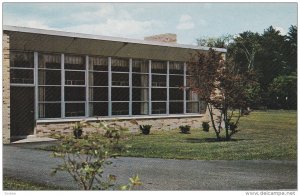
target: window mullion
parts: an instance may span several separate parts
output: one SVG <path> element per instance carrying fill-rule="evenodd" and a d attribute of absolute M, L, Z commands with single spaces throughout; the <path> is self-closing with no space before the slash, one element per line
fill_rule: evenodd
<path fill-rule="evenodd" d="M 35 103 L 34 109 L 34 113 L 35 119 L 36 121 L 39 117 L 39 113 L 38 100 L 39 100 L 38 93 L 38 52 L 34 52 L 34 78 L 35 94 L 35 98 L 34 105 Z"/>
<path fill-rule="evenodd" d="M 111 64 L 112 60 L 111 62 L 111 57 L 108 57 L 108 102 L 109 100 L 108 107 L 108 116 L 111 117 L 112 115 L 112 102 L 111 97 L 112 79 Z"/>
<path fill-rule="evenodd" d="M 65 118 L 65 94 L 64 96 L 65 92 L 64 94 L 65 82 L 65 76 L 64 61 L 64 54 L 61 54 L 61 117 L 64 118 Z"/>
<path fill-rule="evenodd" d="M 165 80 L 167 80 L 166 84 L 167 88 L 167 97 L 166 110 L 166 114 L 169 115 L 169 61 L 167 61 L 167 77 L 166 75 L 167 79 Z"/>
<path fill-rule="evenodd" d="M 184 109 L 183 107 L 183 113 L 186 114 L 186 87 L 187 83 L 186 78 L 186 63 L 184 63 L 184 88 L 183 93 L 184 94 L 183 97 L 184 104 L 183 102 L 184 106 L 183 104 Z"/>
<path fill-rule="evenodd" d="M 129 61 L 129 116 L 132 116 L 132 58 L 130 58 Z"/>
<path fill-rule="evenodd" d="M 153 114 L 152 113 L 152 101 L 151 96 L 152 82 L 152 75 L 151 71 L 152 73 L 151 68 L 151 60 L 149 60 L 149 98 L 148 96 L 149 104 L 148 103 L 149 111 L 149 115 Z"/>
<path fill-rule="evenodd" d="M 86 97 L 85 104 L 85 117 L 88 117 L 89 115 L 89 101 L 88 103 L 89 99 L 89 57 L 90 56 L 86 55 L 85 62 L 86 69 L 85 70 L 85 89 L 86 87 L 85 92 L 86 94 L 85 99 Z"/>

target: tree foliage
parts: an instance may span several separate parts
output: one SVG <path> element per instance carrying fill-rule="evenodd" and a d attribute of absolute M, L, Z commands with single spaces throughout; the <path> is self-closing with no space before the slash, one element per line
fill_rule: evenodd
<path fill-rule="evenodd" d="M 207 103 L 207 108 L 210 114 L 212 126 L 216 134 L 218 140 L 222 140 L 221 133 L 224 129 L 226 140 L 230 140 L 232 135 L 238 132 L 237 128 L 242 112 L 248 105 L 249 100 L 252 100 L 249 96 L 249 89 L 251 86 L 251 72 L 239 73 L 235 67 L 236 64 L 230 59 L 226 61 L 223 60 L 221 54 L 216 52 L 212 48 L 207 52 L 200 52 L 187 63 L 188 73 L 191 75 L 189 85 L 194 93 L 195 92 L 199 95 L 199 99 Z M 216 109 L 219 114 L 214 114 Z M 249 86 L 249 88 L 245 88 L 245 86 Z M 235 110 L 239 112 L 234 113 Z"/>
<path fill-rule="evenodd" d="M 255 95 L 259 94 L 260 98 L 256 101 L 252 101 L 251 107 L 267 106 L 271 108 L 277 108 L 283 106 L 282 104 L 276 104 L 273 99 L 274 97 L 274 91 L 270 91 L 270 86 L 273 82 L 275 78 L 282 76 L 287 76 L 297 72 L 297 26 L 291 26 L 287 35 L 282 35 L 282 33 L 271 26 L 261 34 L 249 31 L 243 32 L 235 36 L 222 36 L 219 38 L 201 38 L 197 40 L 199 45 L 203 46 L 218 47 L 225 46 L 227 49 L 227 58 L 231 59 L 235 66 L 236 71 L 242 74 L 251 71 L 256 82 L 255 88 L 252 84 L 248 91 L 249 93 Z M 287 101 L 290 108 L 288 109 L 296 109 L 296 105 L 292 103 L 292 98 Z M 224 37 L 231 39 L 229 41 L 225 41 Z M 292 85 L 295 89 L 296 91 L 296 85 Z"/>

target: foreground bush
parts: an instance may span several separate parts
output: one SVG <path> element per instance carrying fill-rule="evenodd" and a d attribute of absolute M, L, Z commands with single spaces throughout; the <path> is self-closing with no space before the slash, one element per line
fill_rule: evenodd
<path fill-rule="evenodd" d="M 72 136 L 60 136 L 61 143 L 53 154 L 54 157 L 63 159 L 63 163 L 54 168 L 52 173 L 53 175 L 60 171 L 65 171 L 69 173 L 77 184 L 80 189 L 87 190 L 95 189 L 99 190 L 116 189 L 117 187 L 115 186 L 116 176 L 112 175 L 108 175 L 106 180 L 103 177 L 105 166 L 112 164 L 111 158 L 115 158 L 120 153 L 126 150 L 125 146 L 120 144 L 119 141 L 121 139 L 121 133 L 124 129 L 120 126 L 115 125 L 112 127 L 100 122 L 98 126 L 94 129 L 102 128 L 106 132 L 102 134 L 98 133 L 92 133 L 80 139 Z M 140 179 L 136 176 L 131 178 L 129 184 L 119 187 L 120 189 L 125 190 L 131 189 L 136 186 L 141 184 Z M 84 125 L 88 127 L 92 125 Z"/>

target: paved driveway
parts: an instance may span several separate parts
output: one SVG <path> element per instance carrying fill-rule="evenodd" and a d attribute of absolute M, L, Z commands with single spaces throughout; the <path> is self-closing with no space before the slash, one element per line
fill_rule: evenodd
<path fill-rule="evenodd" d="M 271 161 L 267 160 L 263 161 L 246 160 L 236 161 L 214 161 L 192 160 L 172 160 L 148 158 L 136 158 L 122 157 L 113 160 L 115 163 L 107 168 L 107 173 L 117 175 L 118 178 L 117 183 L 124 184 L 128 183 L 128 178 L 138 173 L 143 183 L 141 189 L 146 190 L 267 190 L 290 189 L 297 189 L 297 161 Z M 3 171 L 4 175 L 46 184 L 60 186 L 70 189 L 75 189 L 77 188 L 68 173 L 59 173 L 53 177 L 50 174 L 53 167 L 58 164 L 60 160 L 55 158 L 50 158 L 50 152 L 33 149 L 38 146 L 27 144 L 21 145 L 4 145 L 3 150 Z"/>

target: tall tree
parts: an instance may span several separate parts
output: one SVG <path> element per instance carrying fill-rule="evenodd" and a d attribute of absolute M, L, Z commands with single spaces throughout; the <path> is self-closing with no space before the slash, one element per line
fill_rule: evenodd
<path fill-rule="evenodd" d="M 248 93 L 246 86 L 251 83 L 247 74 L 249 72 L 242 74 L 236 71 L 235 66 L 231 59 L 227 59 L 225 63 L 220 54 L 211 49 L 206 53 L 200 52 L 189 61 L 187 65 L 188 71 L 191 75 L 189 83 L 192 90 L 198 94 L 200 99 L 207 103 L 207 108 L 209 112 L 212 126 L 216 134 L 217 139 L 221 141 L 222 137 L 221 135 L 222 129 L 225 133 L 225 139 L 230 140 L 232 135 L 238 132 L 237 127 L 244 108 L 247 107 Z M 237 116 L 234 117 L 234 111 L 237 110 Z M 218 110 L 218 115 L 215 115 L 215 110 Z"/>

